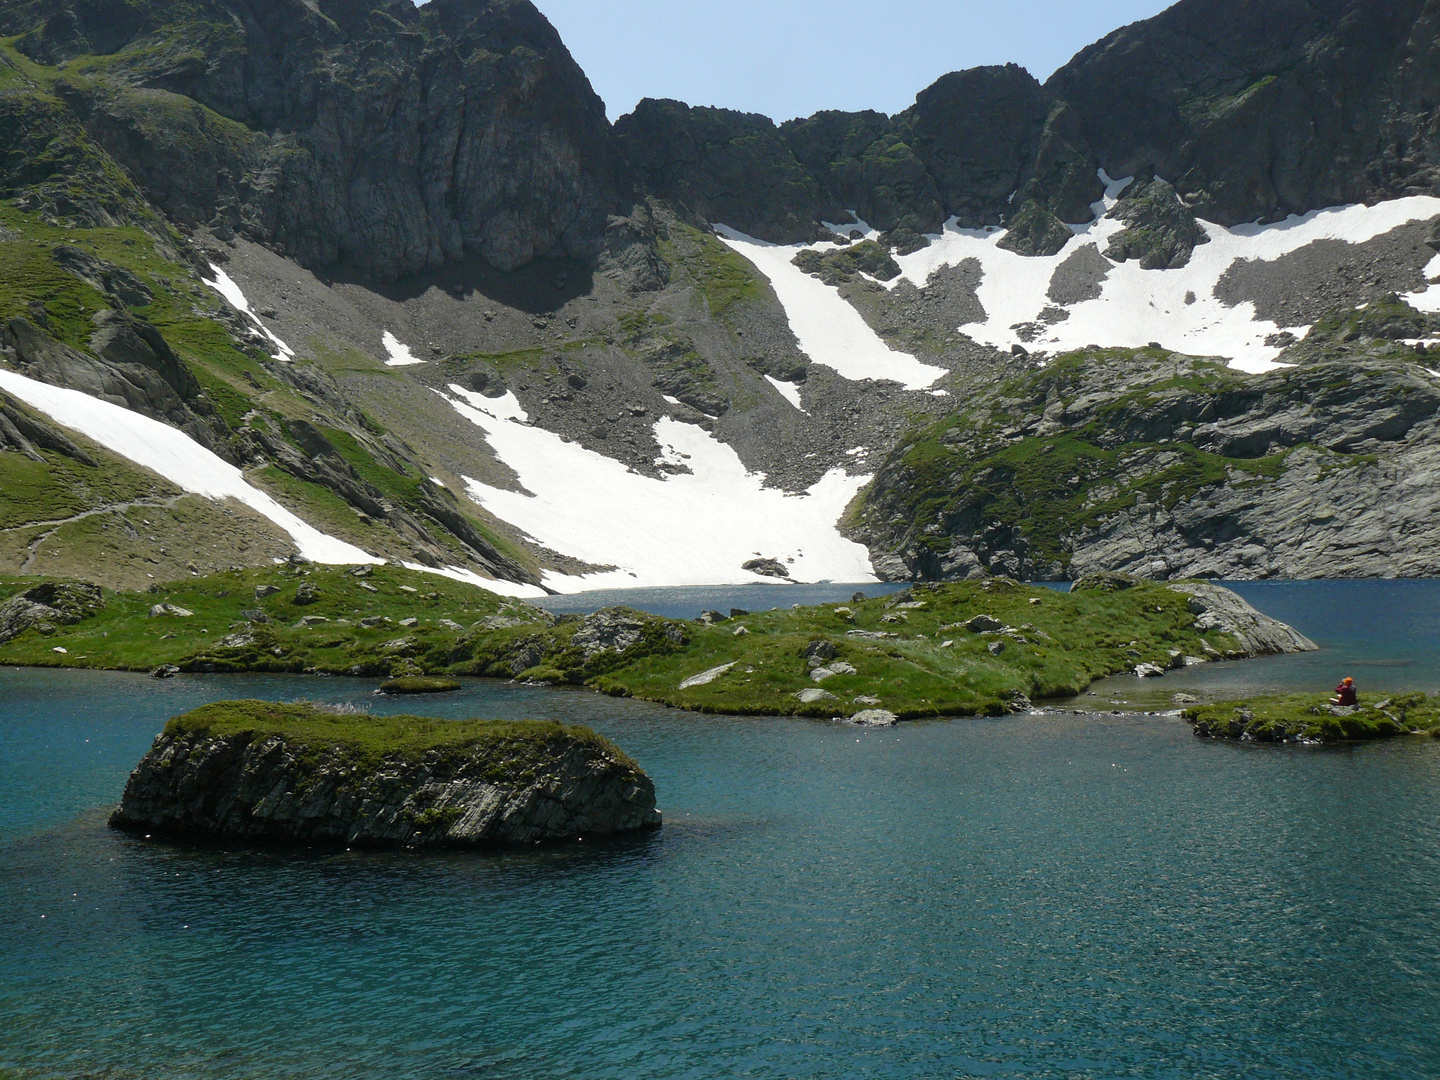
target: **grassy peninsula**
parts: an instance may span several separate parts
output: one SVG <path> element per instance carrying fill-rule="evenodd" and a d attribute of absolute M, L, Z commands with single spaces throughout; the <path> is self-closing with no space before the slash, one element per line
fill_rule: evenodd
<path fill-rule="evenodd" d="M 1194 599 L 1168 585 L 1112 575 L 1080 583 L 1070 595 L 1001 578 L 914 587 L 886 598 L 678 621 L 623 608 L 562 617 L 458 583 L 393 566 L 342 568 L 306 565 L 230 571 L 130 593 L 32 579 L 0 579 L 0 664 L 180 672 L 291 672 L 393 678 L 483 676 L 553 684 L 587 685 L 603 692 L 708 712 L 845 716 L 878 709 L 905 718 L 993 714 L 1020 708 L 1029 699 L 1074 695 L 1098 678 L 1148 664 L 1160 669 L 1247 655 L 1237 638 L 1197 616 Z M 48 596 L 57 607 L 5 640 L 7 620 Z"/>
<path fill-rule="evenodd" d="M 1377 695 L 1352 710 L 1330 707 L 1328 694 L 1291 694 L 1217 703 L 1189 708 L 1182 714 L 1195 725 L 1196 735 L 1262 742 L 1340 742 L 1370 740 L 1408 734 L 1428 734 L 1440 736 L 1440 700 L 1418 692 L 1385 696 Z"/>

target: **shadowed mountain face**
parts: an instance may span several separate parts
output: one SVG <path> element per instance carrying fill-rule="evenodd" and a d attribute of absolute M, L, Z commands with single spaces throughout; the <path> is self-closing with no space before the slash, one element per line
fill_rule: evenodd
<path fill-rule="evenodd" d="M 1433 111 L 1440 94 L 1440 5 L 1431 0 L 1184 0 L 1155 18 L 1123 28 L 1081 52 L 1046 84 L 1047 93 L 1073 106 L 1083 138 L 1113 175 L 1154 172 L 1170 180 L 1203 216 L 1228 224 L 1343 203 L 1436 190 L 1440 152 Z"/>
<path fill-rule="evenodd" d="M 882 230 L 931 231 L 952 214 L 965 226 L 998 224 L 1031 199 L 1071 222 L 1089 220 L 1089 204 L 1102 194 L 1094 173 L 1103 166 L 1112 176 L 1164 177 L 1197 212 L 1222 224 L 1275 219 L 1325 206 L 1438 190 L 1440 151 L 1433 114 L 1440 89 L 1440 5 L 1433 0 L 1405 0 L 1380 4 L 1353 0 L 1184 0 L 1153 19 L 1127 26 L 1084 50 L 1042 86 L 1016 65 L 952 73 L 919 94 L 913 107 L 898 115 L 826 112 L 776 127 L 761 117 L 647 101 L 617 124 L 624 151 L 654 193 L 687 202 L 702 214 L 722 210 L 727 223 L 770 240 L 800 240 L 814 218 L 844 206 Z M 730 178 L 744 175 L 750 180 L 740 204 L 724 200 Z M 693 135 L 704 113 L 703 153 Z"/>
<path fill-rule="evenodd" d="M 34 102 L 22 126 L 79 124 L 128 173 L 153 205 L 178 224 L 241 232 L 316 269 L 342 263 L 381 281 L 424 272 L 471 253 L 506 271 L 546 254 L 589 257 L 597 252 L 618 188 L 612 137 L 601 102 L 549 23 L 525 0 L 437 0 L 418 10 L 409 0 L 147 0 L 39 0 L 5 6 L 0 33 L 22 34 L 20 52 L 46 66 L 97 56 L 105 60 L 53 85 L 68 115 L 58 117 Z M 104 191 L 87 193 L 103 206 Z"/>

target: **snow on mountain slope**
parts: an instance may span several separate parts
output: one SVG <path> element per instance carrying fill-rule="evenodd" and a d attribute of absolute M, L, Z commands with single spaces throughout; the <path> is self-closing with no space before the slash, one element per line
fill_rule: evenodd
<path fill-rule="evenodd" d="M 415 357 L 408 346 L 402 342 L 390 331 L 386 330 L 383 335 L 382 342 L 389 358 L 385 362 L 388 367 L 399 367 L 419 365 L 426 362 L 422 359 Z"/>
<path fill-rule="evenodd" d="M 795 580 L 876 581 L 865 547 L 842 538 L 835 526 L 847 505 L 869 478 L 834 469 L 802 495 L 764 487 L 764 475 L 748 471 L 734 450 L 699 427 L 662 417 L 654 426 L 665 464 L 686 470 L 658 480 L 635 473 L 622 464 L 527 422 L 512 394 L 492 400 L 451 385 L 450 405 L 483 430 L 498 458 L 516 472 L 524 491 L 506 491 L 466 477 L 469 497 L 490 512 L 524 531 L 533 541 L 568 556 L 615 569 L 577 576 L 546 573 L 544 584 L 563 593 L 602 588 L 749 583 L 768 579 L 742 569 L 742 564 L 757 557 L 780 559 Z"/>
<path fill-rule="evenodd" d="M 231 305 L 247 317 L 253 325 L 271 341 L 279 351 L 278 355 L 282 359 L 293 362 L 295 354 L 288 344 L 275 335 L 261 320 L 251 307 L 240 286 L 219 267 L 211 263 L 210 267 L 215 280 L 201 278 L 204 283 L 221 294 Z"/>
<path fill-rule="evenodd" d="M 358 548 L 315 529 L 245 480 L 243 473 L 172 426 L 74 390 L 35 381 L 17 373 L 0 369 L 0 387 L 60 424 L 82 434 L 115 453 L 157 473 L 184 490 L 217 501 L 232 497 L 264 516 L 291 536 L 302 555 L 314 562 L 339 565 L 385 562 Z"/>
<path fill-rule="evenodd" d="M 926 249 L 896 259 L 903 274 L 887 285 L 892 288 L 905 279 L 922 288 L 936 268 L 974 258 L 984 271 L 977 295 L 988 318 L 960 329 L 978 341 L 1006 351 L 1016 344 L 1053 353 L 1094 345 L 1138 348 L 1152 342 L 1186 353 L 1227 357 L 1240 370 L 1256 372 L 1272 368 L 1282 347 L 1266 344 L 1266 338 L 1281 331 L 1275 322 L 1257 318 L 1251 302 L 1227 306 L 1214 296 L 1217 282 L 1237 260 L 1273 260 L 1316 241 L 1330 239 L 1360 244 L 1409 222 L 1426 220 L 1440 213 L 1440 198 L 1410 197 L 1370 206 L 1356 205 L 1321 210 L 1270 225 L 1247 225 L 1228 228 L 1200 221 L 1211 242 L 1196 247 L 1187 267 L 1173 270 L 1144 270 L 1135 262 L 1112 264 L 1095 298 L 1065 306 L 1046 296 L 1057 268 L 1087 243 L 1102 251 L 1124 223 L 1105 218 L 1072 228 L 1077 235 L 1056 256 L 1025 257 L 998 247 L 1004 230 L 963 230 L 951 221 Z M 1419 306 L 1440 305 L 1440 287 L 1418 294 Z M 1068 317 L 1046 326 L 1042 311 L 1068 310 Z M 1016 327 L 1040 323 L 1042 328 L 1031 340 L 1024 340 Z"/>
<path fill-rule="evenodd" d="M 830 368 L 845 378 L 856 381 L 870 379 L 895 381 L 910 390 L 926 389 L 947 372 L 942 368 L 922 363 L 913 356 L 891 350 L 834 287 L 826 285 L 793 265 L 793 259 L 806 245 L 778 245 L 760 241 L 720 224 L 715 227 L 725 243 L 752 263 L 770 282 L 801 348 L 812 361 Z M 810 245 L 816 250 L 833 250 L 836 244 Z"/>

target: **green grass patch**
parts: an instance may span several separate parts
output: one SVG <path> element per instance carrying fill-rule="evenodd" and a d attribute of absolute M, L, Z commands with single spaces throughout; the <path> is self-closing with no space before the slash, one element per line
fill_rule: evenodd
<path fill-rule="evenodd" d="M 379 688 L 382 693 L 401 695 L 415 695 L 452 692 L 460 689 L 462 685 L 459 681 L 441 677 L 419 676 L 405 676 L 384 681 Z"/>
<path fill-rule="evenodd" d="M 672 238 L 661 241 L 661 254 L 671 266 L 681 268 L 694 282 L 705 301 L 712 316 L 721 316 L 737 303 L 765 298 L 769 292 L 768 286 L 750 263 L 715 237 L 683 223 L 675 222 L 668 227 Z"/>
<path fill-rule="evenodd" d="M 389 760 L 422 761 L 434 754 L 463 756 L 488 762 L 499 779 L 518 777 L 527 771 L 545 767 L 566 746 L 585 745 L 608 754 L 638 773 L 639 767 L 615 745 L 588 728 L 540 721 L 450 720 L 410 716 L 375 717 L 327 712 L 307 703 L 276 703 L 256 701 L 232 701 L 209 704 L 168 722 L 164 734 L 177 739 L 195 735 L 223 738 L 241 735 L 254 739 L 278 737 L 317 756 L 337 749 L 358 766 L 372 768 Z"/>

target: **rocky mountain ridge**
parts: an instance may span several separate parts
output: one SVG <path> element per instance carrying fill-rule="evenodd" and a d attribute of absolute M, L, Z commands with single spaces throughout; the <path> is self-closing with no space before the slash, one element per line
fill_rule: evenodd
<path fill-rule="evenodd" d="M 1428 199 L 1380 224 L 1283 223 L 1270 234 L 1216 226 L 1354 199 L 1431 192 L 1426 36 L 1434 4 L 1408 0 L 1367 21 L 1353 2 L 1188 0 L 1087 50 L 1043 86 L 1014 65 L 949 74 L 898 116 L 828 112 L 789 122 L 649 101 L 614 125 L 553 30 L 527 0 L 313 0 L 24 0 L 0 11 L 0 382 L 0 482 L 0 566 L 24 573 L 83 574 L 123 588 L 288 558 L 306 537 L 347 562 L 380 557 L 525 594 L 647 579 L 752 580 L 757 566 L 814 576 L 865 575 L 863 553 L 833 529 L 845 502 L 886 458 L 856 527 L 885 576 L 968 574 L 976 566 L 931 537 L 919 545 L 891 511 L 953 496 L 942 488 L 920 496 L 893 451 L 967 403 L 1077 347 L 1146 384 L 1145 340 L 1264 363 L 1335 309 L 1355 334 L 1314 335 L 1285 360 L 1395 360 L 1345 313 L 1388 292 L 1423 293 L 1440 236 L 1425 221 L 1440 208 Z M 154 470 L 153 449 L 119 439 L 88 403 L 64 415 L 49 386 L 178 430 L 210 472 Z M 981 566 L 1070 570 L 1064 545 L 1043 541 L 1043 559 L 966 542 Z M 1401 529 L 1355 572 L 1406 572 L 1425 563 Z M 1201 565 L 1098 543 L 1090 568 Z M 1288 425 L 1289 391 L 1259 395 L 1245 423 Z M 653 509 L 630 537 L 611 520 L 620 505 Z M 696 563 L 721 518 L 738 543 Z M 1315 151 L 1270 137 L 1279 123 L 1312 132 Z M 1234 520 L 1250 538 L 1272 529 L 1268 508 Z M 746 242 L 744 235 L 816 242 L 789 252 Z M 1170 120 L 1138 143 L 1149 102 Z M 1224 558 L 1228 571 L 1265 574 L 1267 563 Z M 1129 422 L 1103 409 L 1087 425 Z M 1433 334 L 1410 319 L 1405 341 Z M 1286 541 L 1305 548 L 1310 524 Z"/>
<path fill-rule="evenodd" d="M 1249 376 L 1214 361 L 1154 350 L 1074 354 L 976 396 L 965 409 L 907 437 L 880 469 L 856 516 L 856 531 L 870 547 L 883 574 L 898 578 L 948 578 L 1003 573 L 1034 580 L 1070 579 L 1092 572 L 1116 569 L 1154 578 L 1354 577 L 1431 576 L 1439 572 L 1436 497 L 1431 478 L 1440 453 L 1440 380 L 1406 339 L 1436 329 L 1435 319 L 1394 300 L 1320 324 L 1285 354 L 1295 365 Z"/>

